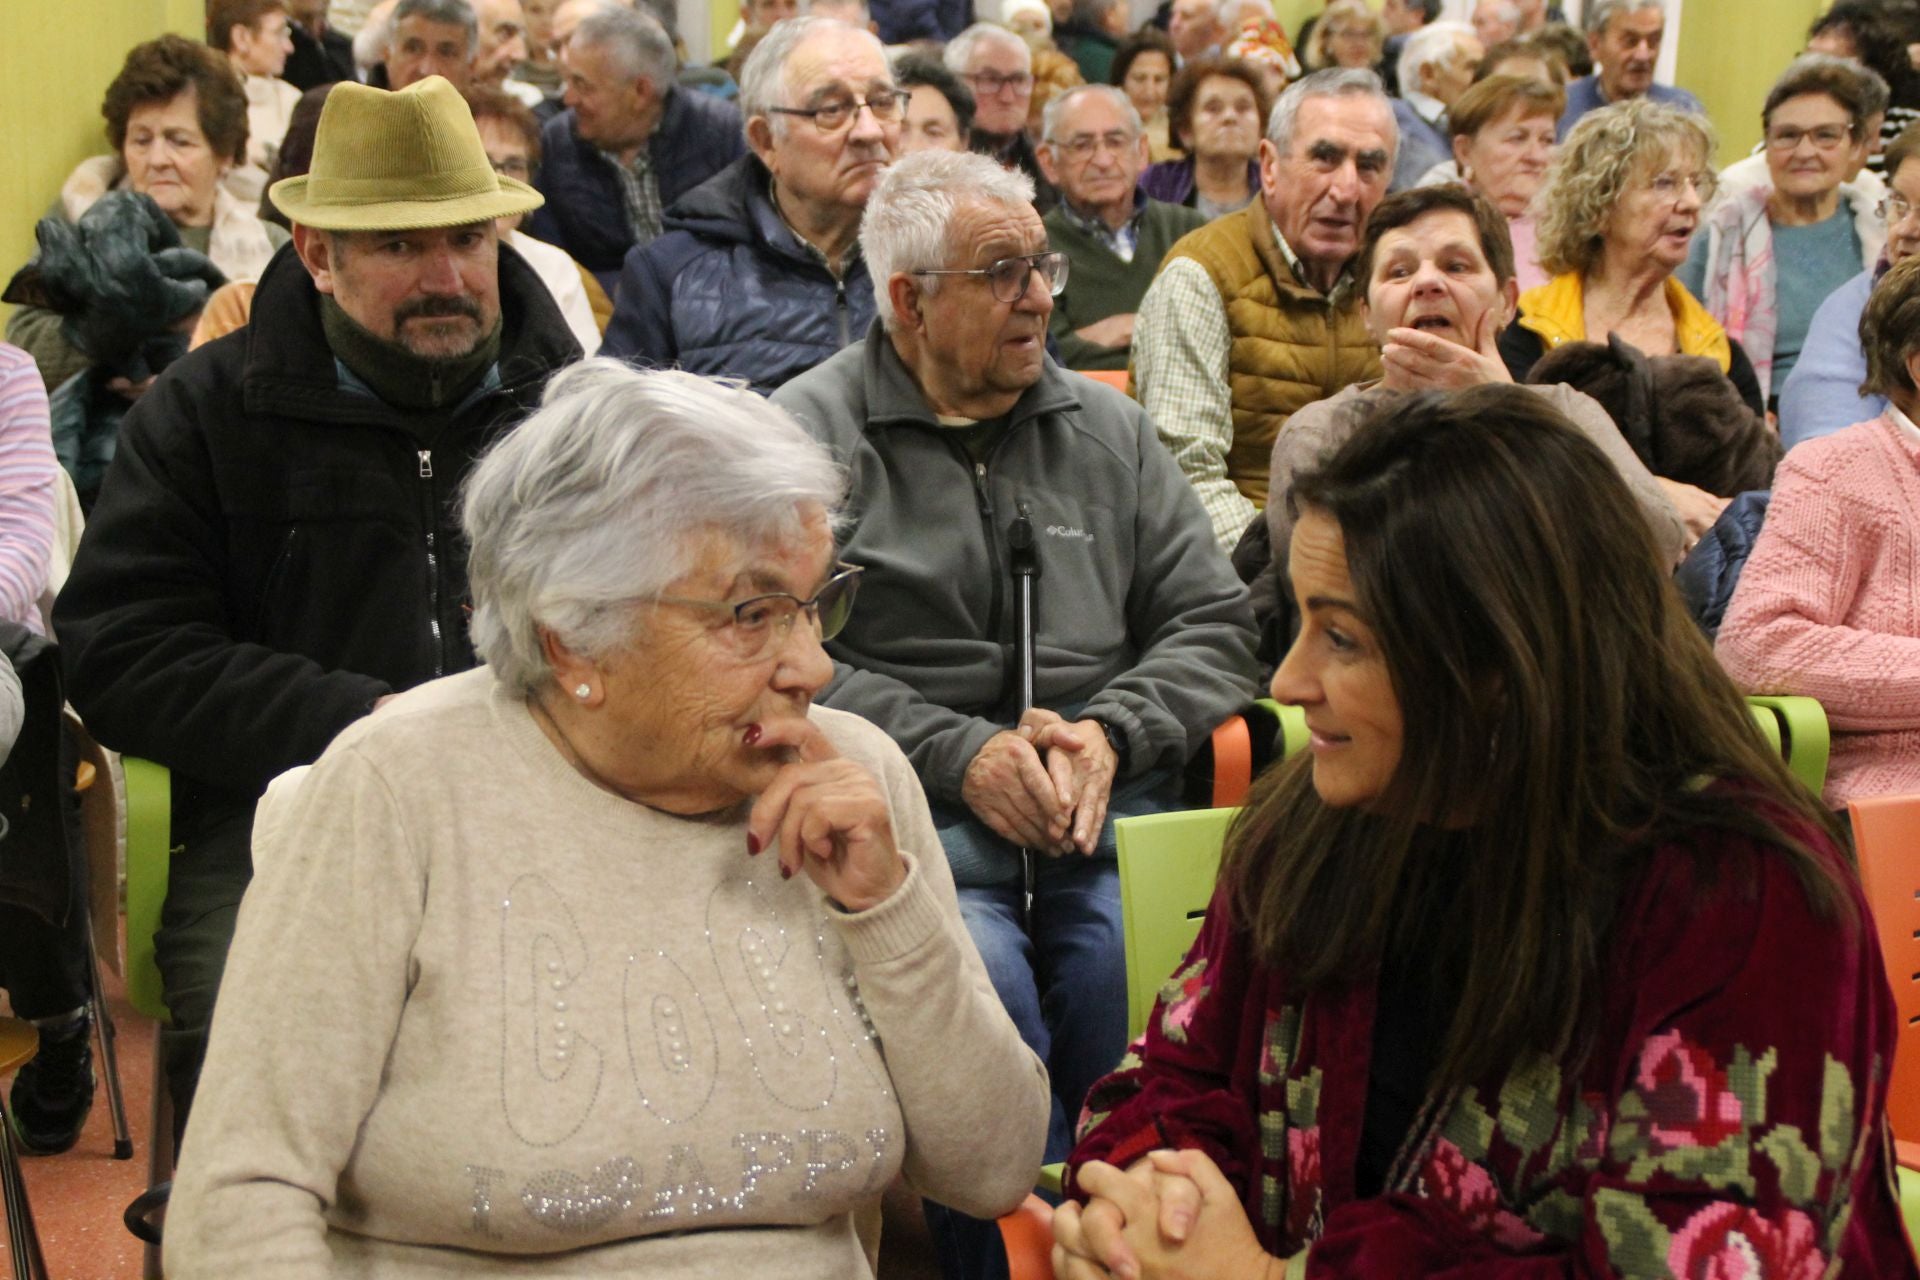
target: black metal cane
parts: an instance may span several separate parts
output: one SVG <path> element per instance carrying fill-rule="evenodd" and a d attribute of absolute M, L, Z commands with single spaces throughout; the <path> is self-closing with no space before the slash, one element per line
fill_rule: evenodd
<path fill-rule="evenodd" d="M 1022 716 L 1035 705 L 1036 656 L 1035 651 L 1035 583 L 1040 574 L 1034 530 L 1026 503 L 1017 503 L 1017 514 L 1009 528 L 1010 564 L 1015 586 L 1015 623 L 1020 690 L 1020 709 Z M 1021 851 L 1023 883 L 1023 914 L 1030 913 L 1037 866 L 1033 851 L 1023 847 Z"/>

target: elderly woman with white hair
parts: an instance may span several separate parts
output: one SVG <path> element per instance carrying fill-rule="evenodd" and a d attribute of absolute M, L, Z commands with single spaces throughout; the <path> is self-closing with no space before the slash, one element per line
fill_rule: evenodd
<path fill-rule="evenodd" d="M 475 645 L 487 666 L 414 689 L 342 735 L 294 790 L 269 796 L 256 831 L 257 876 L 244 905 L 167 1224 L 170 1276 L 640 1275 L 655 1277 L 872 1275 L 880 1193 L 901 1170 L 920 1192 L 990 1217 L 1018 1204 L 1040 1159 L 1049 1110 L 1046 1075 L 1000 1007 L 958 912 L 952 879 L 913 768 L 885 735 L 863 720 L 812 705 L 834 669 L 821 646 L 847 620 L 861 570 L 833 559 L 844 475 L 787 415 L 740 388 L 595 359 L 553 379 L 541 409 L 479 462 L 465 494 Z"/>

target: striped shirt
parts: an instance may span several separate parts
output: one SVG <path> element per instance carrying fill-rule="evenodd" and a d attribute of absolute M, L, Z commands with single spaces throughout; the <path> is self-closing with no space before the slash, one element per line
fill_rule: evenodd
<path fill-rule="evenodd" d="M 38 604 L 47 587 L 55 532 L 54 505 L 59 491 L 58 468 L 51 441 L 48 399 L 33 358 L 17 347 L 0 343 L 0 616 L 44 635 L 47 629 Z"/>

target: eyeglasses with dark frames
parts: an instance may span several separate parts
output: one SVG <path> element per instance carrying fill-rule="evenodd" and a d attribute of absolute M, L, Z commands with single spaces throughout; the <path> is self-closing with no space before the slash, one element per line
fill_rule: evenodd
<path fill-rule="evenodd" d="M 836 132 L 851 125 L 861 107 L 867 108 L 878 122 L 889 123 L 901 119 L 909 93 L 903 90 L 885 90 L 870 93 L 865 99 L 844 98 L 832 100 L 821 106 L 810 108 L 768 107 L 770 113 L 810 118 L 817 129 L 827 133 Z"/>
<path fill-rule="evenodd" d="M 656 598 L 658 603 L 731 613 L 731 621 L 724 627 L 739 659 L 751 662 L 786 641 L 798 617 L 805 614 L 822 643 L 838 635 L 850 617 L 863 567 L 842 562 L 814 596 L 804 600 L 785 592 L 761 594 L 736 603 L 663 595 Z"/>
<path fill-rule="evenodd" d="M 1009 304 L 1018 302 L 1026 293 L 1034 273 L 1038 272 L 1045 283 L 1049 294 L 1057 297 L 1063 290 L 1067 281 L 1069 264 L 1066 254 L 1060 251 L 1048 251 L 1039 253 L 1000 259 L 983 268 L 965 269 L 915 269 L 909 274 L 918 275 L 986 277 L 995 300 Z"/>

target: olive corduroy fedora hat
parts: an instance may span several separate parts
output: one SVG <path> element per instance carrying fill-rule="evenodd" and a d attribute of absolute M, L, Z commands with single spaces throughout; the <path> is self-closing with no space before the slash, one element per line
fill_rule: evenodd
<path fill-rule="evenodd" d="M 533 210 L 545 202 L 541 194 L 527 185 L 494 172 L 464 97 L 443 77 L 431 76 L 394 93 L 346 81 L 330 92 L 320 116 L 310 173 L 277 181 L 269 191 L 273 202 L 291 221 L 316 229 L 336 231 L 386 231 L 460 226 Z"/>

